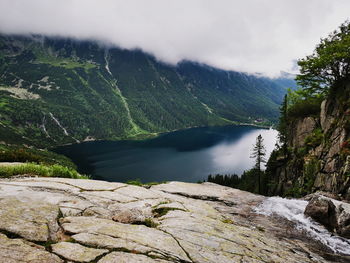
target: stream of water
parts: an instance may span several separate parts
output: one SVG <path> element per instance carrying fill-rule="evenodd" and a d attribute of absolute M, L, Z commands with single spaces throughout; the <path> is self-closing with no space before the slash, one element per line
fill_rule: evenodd
<path fill-rule="evenodd" d="M 297 229 L 304 232 L 311 237 L 311 238 L 320 242 L 331 249 L 333 252 L 348 255 L 350 255 L 350 240 L 337 236 L 328 231 L 327 229 L 310 218 L 305 216 L 304 213 L 306 207 L 308 203 L 308 201 L 293 199 L 289 199 L 278 197 L 271 197 L 266 199 L 263 203 L 256 207 L 255 211 L 256 213 L 268 216 L 278 216 L 286 219 L 296 224 Z"/>

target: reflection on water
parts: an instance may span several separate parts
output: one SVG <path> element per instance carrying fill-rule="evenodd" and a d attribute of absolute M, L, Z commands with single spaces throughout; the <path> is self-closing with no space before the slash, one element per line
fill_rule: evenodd
<path fill-rule="evenodd" d="M 138 178 L 144 182 L 157 181 L 169 181 L 173 180 L 193 182 L 207 178 L 208 174 L 214 174 L 218 173 L 229 174 L 235 173 L 240 174 L 246 169 L 250 169 L 254 164 L 254 160 L 249 157 L 257 136 L 261 133 L 269 156 L 276 142 L 277 130 L 260 129 L 248 126 L 228 126 L 221 127 L 195 128 L 166 134 L 154 139 L 142 141 L 128 141 L 114 142 L 106 141 L 92 142 L 62 147 L 56 150 L 74 159 L 80 169 L 90 172 L 95 179 L 101 179 L 111 181 L 119 181 L 123 182 Z"/>
<path fill-rule="evenodd" d="M 209 149 L 211 165 L 213 171 L 222 171 L 219 173 L 228 174 L 236 173 L 240 175 L 245 170 L 251 168 L 254 164 L 254 159 L 249 158 L 251 154 L 251 151 L 258 135 L 261 134 L 264 140 L 264 144 L 266 149 L 267 157 L 268 157 L 274 148 L 276 141 L 277 135 L 277 131 L 272 129 L 268 130 L 259 129 L 248 132 L 237 141 L 226 141 L 219 144 Z"/>

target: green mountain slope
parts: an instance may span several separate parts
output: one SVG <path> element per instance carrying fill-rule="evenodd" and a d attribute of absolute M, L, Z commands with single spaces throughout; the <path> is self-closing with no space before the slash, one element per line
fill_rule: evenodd
<path fill-rule="evenodd" d="M 190 62 L 184 62 L 175 67 L 158 62 L 155 58 L 140 51 L 131 51 L 114 48 L 107 49 L 94 42 L 65 39 L 48 38 L 40 36 L 9 36 L 1 35 L 0 40 L 0 141 L 11 143 L 23 143 L 39 146 L 59 145 L 91 139 L 122 139 L 196 126 L 221 125 L 239 122 L 251 122 L 258 118 L 274 121 L 278 115 L 278 107 L 287 88 L 272 80 L 252 76 L 241 73 L 225 71 Z"/>

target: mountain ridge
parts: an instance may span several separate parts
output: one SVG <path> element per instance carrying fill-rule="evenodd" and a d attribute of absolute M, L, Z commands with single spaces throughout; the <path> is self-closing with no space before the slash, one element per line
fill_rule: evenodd
<path fill-rule="evenodd" d="M 246 123 L 253 123 L 257 119 L 265 124 L 270 124 L 276 121 L 278 114 L 278 108 L 286 91 L 286 87 L 271 80 L 238 72 L 221 70 L 200 63 L 184 61 L 175 66 L 160 63 L 154 57 L 139 50 L 127 50 L 101 47 L 97 42 L 85 41 L 64 38 L 34 37 L 7 35 L 0 35 L 0 101 L 0 141 L 16 142 L 39 146 L 60 145 L 95 139 L 122 139 L 149 136 L 155 133 L 164 132 L 192 127 Z"/>

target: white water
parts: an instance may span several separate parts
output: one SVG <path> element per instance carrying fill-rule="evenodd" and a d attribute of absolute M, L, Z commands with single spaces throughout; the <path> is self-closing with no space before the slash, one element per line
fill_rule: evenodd
<path fill-rule="evenodd" d="M 294 199 L 287 199 L 279 197 L 270 197 L 265 200 L 262 204 L 255 208 L 255 213 L 262 214 L 268 216 L 274 215 L 282 217 L 286 219 L 295 223 L 297 229 L 305 232 L 312 238 L 319 241 L 328 247 L 334 252 L 343 254 L 350 255 L 350 240 L 336 236 L 331 233 L 325 228 L 310 218 L 304 215 L 304 211 L 308 203 L 307 201 Z"/>
<path fill-rule="evenodd" d="M 54 116 L 50 111 L 49 115 L 50 113 L 50 116 L 55 122 L 63 131 L 66 136 L 67 136 L 69 135 L 67 131 L 61 124 L 58 120 L 58 119 L 54 117 Z"/>
<path fill-rule="evenodd" d="M 105 56 L 104 56 L 106 64 L 105 63 L 105 68 L 110 75 L 113 76 L 111 72 L 109 67 L 108 56 L 108 51 L 106 51 L 105 54 Z"/>

